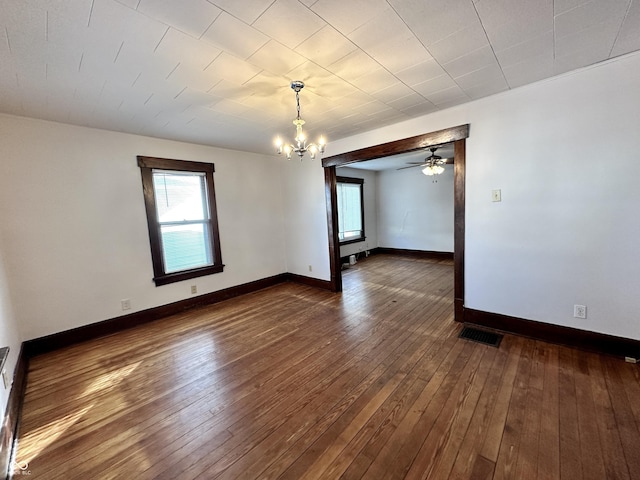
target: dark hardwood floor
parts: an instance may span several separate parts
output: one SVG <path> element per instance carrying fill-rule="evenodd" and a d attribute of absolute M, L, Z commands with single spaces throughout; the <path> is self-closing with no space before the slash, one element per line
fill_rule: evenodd
<path fill-rule="evenodd" d="M 453 264 L 378 254 L 345 271 L 342 296 L 291 282 L 34 358 L 30 366 L 17 452 L 15 479 L 29 472 L 32 479 L 240 479 L 361 479 L 640 479 L 640 375 L 638 366 L 614 358 L 507 335 L 498 349 L 456 338 L 462 326 L 453 322 Z"/>

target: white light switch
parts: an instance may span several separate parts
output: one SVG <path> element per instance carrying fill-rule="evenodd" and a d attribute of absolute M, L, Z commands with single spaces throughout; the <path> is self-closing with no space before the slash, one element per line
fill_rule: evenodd
<path fill-rule="evenodd" d="M 497 190 L 492 190 L 492 201 L 495 202 L 501 202 L 501 190 L 499 189 L 495 189 Z"/>

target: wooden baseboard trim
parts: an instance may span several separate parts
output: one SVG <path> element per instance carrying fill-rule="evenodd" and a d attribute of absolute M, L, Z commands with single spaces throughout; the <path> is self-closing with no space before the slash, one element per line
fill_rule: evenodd
<path fill-rule="evenodd" d="M 464 300 L 459 298 L 454 298 L 454 321 L 459 322 L 464 322 L 465 315 Z"/>
<path fill-rule="evenodd" d="M 286 276 L 287 281 L 301 284 L 325 290 L 334 291 L 333 286 L 331 281 L 318 279 L 297 274 L 287 273 Z"/>
<path fill-rule="evenodd" d="M 101 337 L 172 315 L 194 307 L 216 303 L 232 298 L 266 288 L 287 281 L 287 274 L 280 274 L 274 276 L 187 299 L 122 316 L 83 326 L 73 329 L 34 339 L 25 342 L 25 353 L 28 358 L 60 349 L 81 342 Z"/>
<path fill-rule="evenodd" d="M 0 433 L 0 471 L 6 478 L 10 478 L 11 461 L 13 450 L 18 434 L 19 421 L 26 387 L 26 382 L 29 362 L 23 344 L 18 355 L 17 363 L 2 425 Z"/>
<path fill-rule="evenodd" d="M 454 253 L 450 252 L 425 251 L 421 250 L 401 249 L 387 247 L 378 247 L 371 250 L 371 254 L 391 254 L 400 255 L 429 260 L 449 260 L 453 261 L 454 257 Z"/>
<path fill-rule="evenodd" d="M 561 326 L 493 313 L 464 308 L 464 323 L 487 327 L 504 332 L 515 334 L 552 343 L 560 344 L 585 350 L 622 357 L 640 358 L 640 341 L 626 338 Z"/>

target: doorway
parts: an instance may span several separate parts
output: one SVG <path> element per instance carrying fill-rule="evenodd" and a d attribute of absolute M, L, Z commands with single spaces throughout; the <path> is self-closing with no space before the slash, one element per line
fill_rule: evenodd
<path fill-rule="evenodd" d="M 336 292 L 342 292 L 342 279 L 338 233 L 336 178 L 336 167 L 381 158 L 386 156 L 426 149 L 430 147 L 452 142 L 454 146 L 454 293 L 455 321 L 463 321 L 464 311 L 464 245 L 465 211 L 465 181 L 466 139 L 469 135 L 469 124 L 450 128 L 332 156 L 324 158 L 322 162 L 325 176 L 325 195 L 327 206 L 327 216 L 331 282 L 331 289 Z"/>

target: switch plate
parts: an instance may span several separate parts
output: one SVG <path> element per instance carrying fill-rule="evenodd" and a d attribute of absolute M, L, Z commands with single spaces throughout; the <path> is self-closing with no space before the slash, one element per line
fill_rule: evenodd
<path fill-rule="evenodd" d="M 501 190 L 499 189 L 494 189 L 496 190 L 492 190 L 492 201 L 495 202 L 501 202 Z"/>
<path fill-rule="evenodd" d="M 2 372 L 2 379 L 5 390 L 9 388 L 9 381 L 8 381 L 6 369 L 3 369 Z"/>
<path fill-rule="evenodd" d="M 587 307 L 584 305 L 574 305 L 574 316 L 575 318 L 586 319 L 587 315 Z"/>

